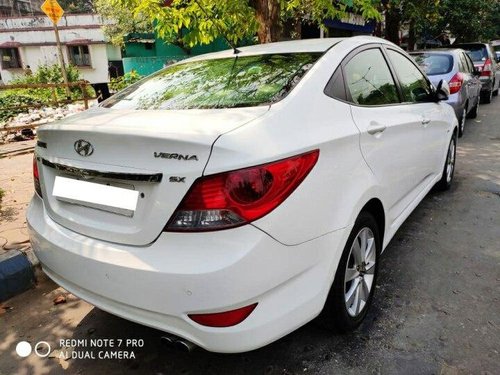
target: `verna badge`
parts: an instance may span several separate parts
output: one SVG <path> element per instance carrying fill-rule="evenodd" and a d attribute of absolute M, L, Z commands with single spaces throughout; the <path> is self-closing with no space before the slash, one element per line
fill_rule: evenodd
<path fill-rule="evenodd" d="M 94 150 L 93 146 L 87 141 L 83 140 L 79 140 L 74 143 L 74 148 L 76 152 L 80 155 L 84 157 L 87 157 L 93 154 Z"/>

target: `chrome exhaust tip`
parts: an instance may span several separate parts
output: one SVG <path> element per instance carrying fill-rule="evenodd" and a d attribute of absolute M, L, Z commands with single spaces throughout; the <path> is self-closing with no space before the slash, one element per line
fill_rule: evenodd
<path fill-rule="evenodd" d="M 177 349 L 177 350 L 189 353 L 193 351 L 197 346 L 197 345 L 189 341 L 175 335 L 168 333 L 166 333 L 160 337 L 160 340 L 164 345 Z"/>
<path fill-rule="evenodd" d="M 197 346 L 193 343 L 189 341 L 182 339 L 180 339 L 174 343 L 174 347 L 180 350 L 181 351 L 188 353 L 192 352 Z"/>

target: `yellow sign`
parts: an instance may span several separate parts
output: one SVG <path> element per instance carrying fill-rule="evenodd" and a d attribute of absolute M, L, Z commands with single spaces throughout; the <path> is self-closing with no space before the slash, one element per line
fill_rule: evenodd
<path fill-rule="evenodd" d="M 41 10 L 52 20 L 54 24 L 57 24 L 61 18 L 64 13 L 64 11 L 57 1 L 58 0 L 46 0 L 41 6 Z"/>

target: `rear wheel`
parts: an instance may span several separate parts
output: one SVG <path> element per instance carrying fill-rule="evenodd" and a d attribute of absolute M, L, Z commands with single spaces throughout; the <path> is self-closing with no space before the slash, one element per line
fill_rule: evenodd
<path fill-rule="evenodd" d="M 453 179 L 455 170 L 456 154 L 456 135 L 454 135 L 450 141 L 446 159 L 441 180 L 437 183 L 436 187 L 440 190 L 444 191 L 450 189 L 452 184 Z"/>
<path fill-rule="evenodd" d="M 336 276 L 320 319 L 324 326 L 337 332 L 348 332 L 357 328 L 362 322 L 372 302 L 378 272 L 378 260 L 381 248 L 381 242 L 378 227 L 373 215 L 367 212 L 362 212 L 357 219 L 349 237 L 337 269 Z"/>
<path fill-rule="evenodd" d="M 461 137 L 462 137 L 464 132 L 466 119 L 467 115 L 467 111 L 468 103 L 466 103 L 462 111 L 462 114 L 460 118 L 459 119 L 459 131 L 458 136 Z"/>
<path fill-rule="evenodd" d="M 493 94 L 493 92 L 494 91 L 490 90 L 486 92 L 484 92 L 481 94 L 482 102 L 486 104 L 487 104 L 491 103 Z"/>

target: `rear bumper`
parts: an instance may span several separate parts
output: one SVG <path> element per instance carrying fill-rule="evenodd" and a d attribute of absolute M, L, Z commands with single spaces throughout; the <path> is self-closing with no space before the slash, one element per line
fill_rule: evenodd
<path fill-rule="evenodd" d="M 481 93 L 488 92 L 492 90 L 493 88 L 493 79 L 489 77 L 480 77 L 480 80 L 482 85 L 481 89 Z"/>
<path fill-rule="evenodd" d="M 151 245 L 144 247 L 123 246 L 86 237 L 71 231 L 54 222 L 46 213 L 41 199 L 35 196 L 28 209 L 27 220 L 33 248 L 46 274 L 65 289 L 98 307 L 123 318 L 178 335 L 210 351 L 223 352 L 240 352 L 255 349 L 278 339 L 314 318 L 322 309 L 348 234 L 348 229 L 336 231 L 314 240 L 295 246 L 285 246 L 251 225 L 224 231 L 194 234 L 164 233 Z M 248 318 L 236 326 L 225 328 L 213 328 L 201 326 L 188 318 L 187 313 L 206 313 L 232 310 L 257 302 L 257 307 Z"/>

